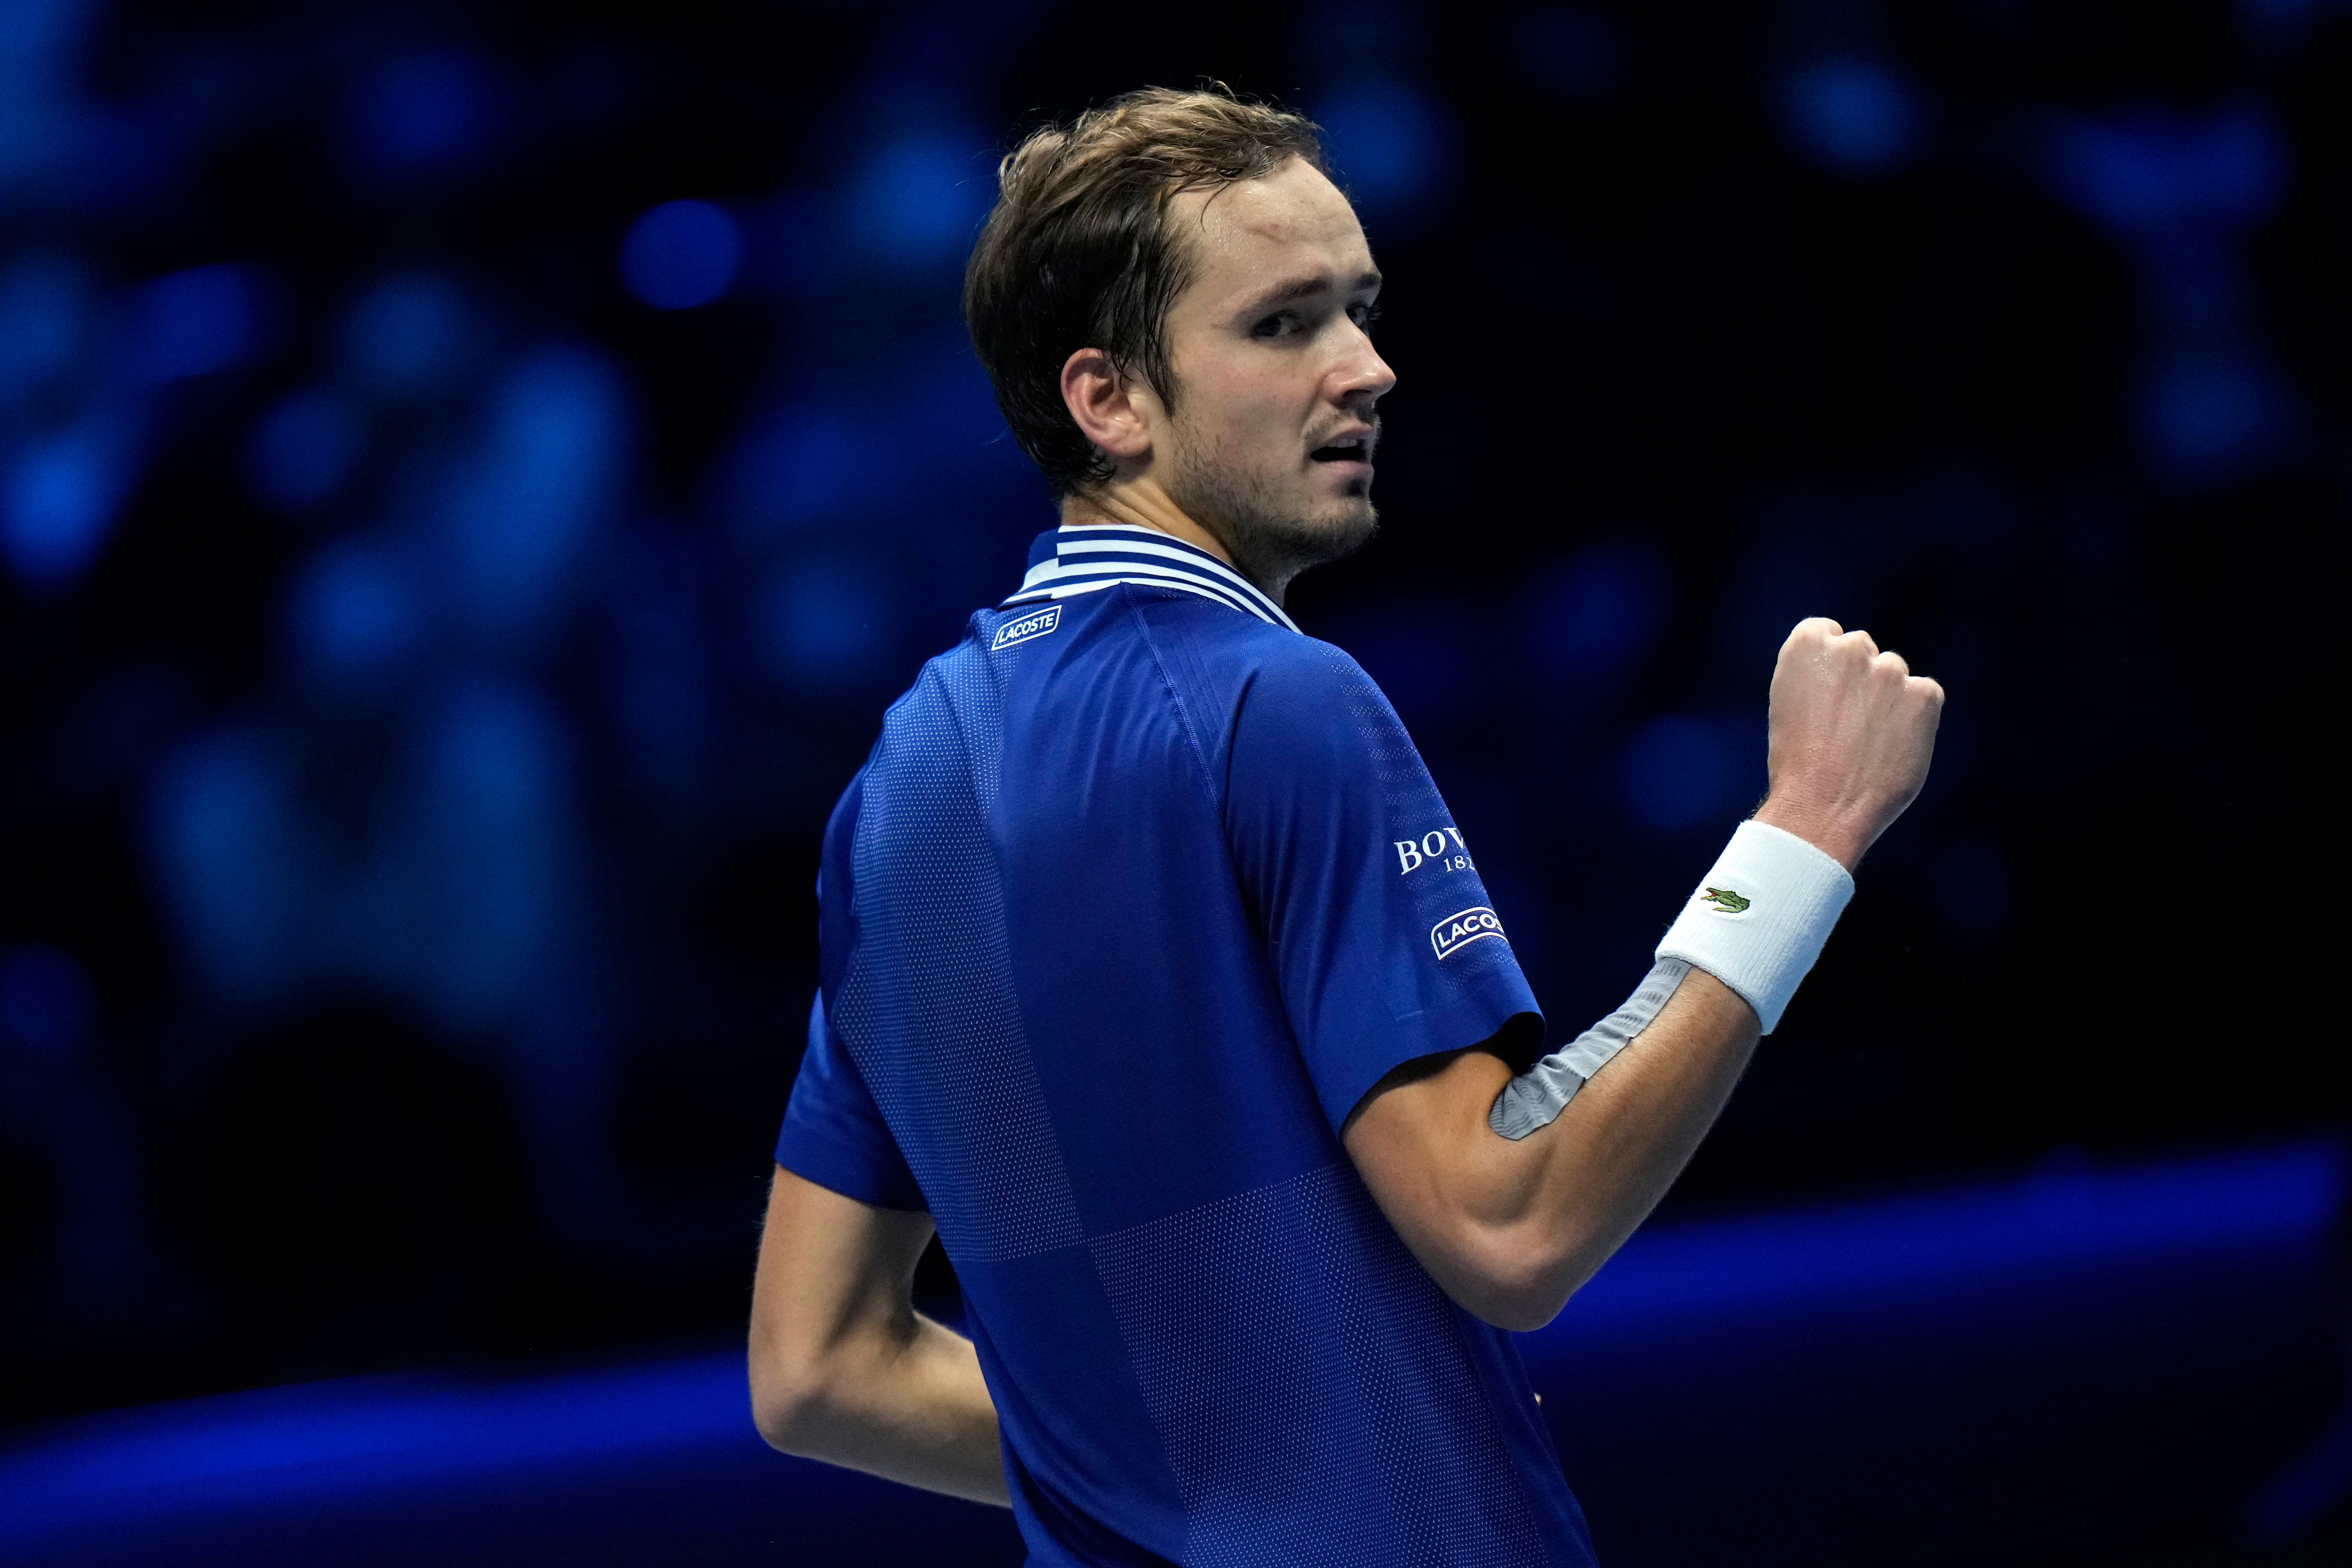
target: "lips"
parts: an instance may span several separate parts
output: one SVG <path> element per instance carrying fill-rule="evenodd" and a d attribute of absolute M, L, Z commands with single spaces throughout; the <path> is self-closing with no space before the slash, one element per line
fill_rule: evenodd
<path fill-rule="evenodd" d="M 1370 462 L 1374 433 L 1373 429 L 1364 428 L 1337 435 L 1331 441 L 1312 450 L 1309 455 L 1312 460 L 1325 463 L 1346 462 Z"/>

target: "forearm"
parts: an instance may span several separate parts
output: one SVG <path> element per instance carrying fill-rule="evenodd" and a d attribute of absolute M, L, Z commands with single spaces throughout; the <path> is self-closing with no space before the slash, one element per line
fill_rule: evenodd
<path fill-rule="evenodd" d="M 752 1384 L 755 1417 L 766 1440 L 782 1451 L 851 1468 L 924 1489 L 999 1505 L 1009 1503 L 995 1411 L 971 1342 L 934 1321 L 911 1315 L 908 1321 L 830 1347 L 821 1356 L 802 1356 L 797 1369 L 782 1347 L 752 1346 Z"/>
<path fill-rule="evenodd" d="M 1727 1102 L 1759 1041 L 1756 1015 L 1739 996 L 1703 970 L 1692 970 L 1633 1047 L 1620 1053 L 1572 1099 L 1553 1123 L 1521 1141 L 1531 1157 L 1518 1194 L 1496 1194 L 1497 1215 L 1516 1217 L 1518 1237 L 1549 1237 L 1539 1253 L 1550 1260 L 1559 1309 L 1626 1240 L 1665 1194 Z"/>

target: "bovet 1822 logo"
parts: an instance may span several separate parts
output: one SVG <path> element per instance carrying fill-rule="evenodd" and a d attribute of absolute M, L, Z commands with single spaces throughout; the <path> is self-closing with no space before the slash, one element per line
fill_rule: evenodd
<path fill-rule="evenodd" d="M 997 651 L 1046 636 L 1057 630 L 1063 605 L 1055 604 L 1003 623 L 995 633 L 991 645 L 991 651 Z"/>
<path fill-rule="evenodd" d="M 1490 907 L 1475 906 L 1448 917 L 1432 928 L 1431 939 L 1436 958 L 1442 961 L 1469 943 L 1488 937 L 1506 940 L 1498 917 Z"/>

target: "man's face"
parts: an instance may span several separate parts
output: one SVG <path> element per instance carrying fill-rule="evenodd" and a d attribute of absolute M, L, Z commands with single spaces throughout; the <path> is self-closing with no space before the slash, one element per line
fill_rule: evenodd
<path fill-rule="evenodd" d="M 1396 379 L 1367 335 L 1381 282 L 1354 210 L 1327 177 L 1295 157 L 1265 177 L 1178 198 L 1171 216 L 1181 239 L 1194 247 L 1195 278 L 1171 308 L 1166 329 L 1177 395 L 1153 463 L 1171 499 L 1222 541 L 1244 572 L 1276 592 L 1298 570 L 1349 553 L 1371 538 L 1378 518 L 1370 498 L 1379 427 L 1374 405 Z"/>

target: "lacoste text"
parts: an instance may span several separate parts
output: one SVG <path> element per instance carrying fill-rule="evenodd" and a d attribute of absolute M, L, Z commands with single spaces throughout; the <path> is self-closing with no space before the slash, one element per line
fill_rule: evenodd
<path fill-rule="evenodd" d="M 991 651 L 996 651 L 1048 635 L 1057 630 L 1063 606 L 1056 604 L 1008 621 L 1000 626 L 992 641 Z"/>
<path fill-rule="evenodd" d="M 1470 942 L 1488 937 L 1506 940 L 1498 917 L 1491 908 L 1479 906 L 1463 910 L 1438 922 L 1431 931 L 1431 939 L 1436 957 L 1442 961 Z"/>

